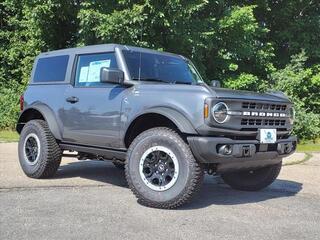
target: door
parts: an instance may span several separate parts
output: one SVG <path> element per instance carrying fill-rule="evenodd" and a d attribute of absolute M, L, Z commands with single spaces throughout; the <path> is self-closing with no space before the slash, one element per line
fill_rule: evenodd
<path fill-rule="evenodd" d="M 65 142 L 94 146 L 105 147 L 119 147 L 120 139 L 119 140 L 120 123 L 121 105 L 124 93 L 126 90 L 123 86 L 116 84 L 100 82 L 100 71 L 101 67 L 118 68 L 115 53 L 99 53 L 97 54 L 87 54 L 78 56 L 75 71 L 74 84 L 69 86 L 65 93 L 65 102 L 62 117 L 64 127 L 63 132 L 63 138 Z"/>

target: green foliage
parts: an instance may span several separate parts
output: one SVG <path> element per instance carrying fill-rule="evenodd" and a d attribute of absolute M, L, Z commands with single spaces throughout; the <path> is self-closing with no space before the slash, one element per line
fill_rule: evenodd
<path fill-rule="evenodd" d="M 182 54 L 192 59 L 196 64 L 202 73 L 210 79 L 222 79 L 236 76 L 243 72 L 249 72 L 264 78 L 272 70 L 272 66 L 273 48 L 269 42 L 261 43 L 269 30 L 260 26 L 254 16 L 255 6 L 236 6 L 229 8 L 221 2 L 207 1 L 183 1 L 171 0 L 166 3 L 155 1 L 147 1 L 143 3 L 132 3 L 136 1 L 101 2 L 99 7 L 90 1 L 82 3 L 78 16 L 80 30 L 79 35 L 79 44 L 84 45 L 111 42 L 149 47 Z"/>
<path fill-rule="evenodd" d="M 218 64 L 216 70 L 223 69 L 222 74 L 219 74 L 219 78 L 233 77 L 238 76 L 244 72 L 252 74 L 261 78 L 265 78 L 269 72 L 273 69 L 271 60 L 273 56 L 273 48 L 270 42 L 266 41 L 264 39 L 268 31 L 268 29 L 259 25 L 257 20 L 254 15 L 254 10 L 256 6 L 249 6 L 241 7 L 235 6 L 225 13 L 227 13 L 218 23 L 218 36 L 212 40 L 218 43 L 214 52 L 215 54 L 216 51 L 218 58 L 213 60 L 213 65 Z M 235 68 L 231 66 L 238 66 Z"/>
<path fill-rule="evenodd" d="M 0 129 L 11 129 L 15 126 L 19 111 L 19 100 L 20 96 L 19 91 L 21 94 L 21 87 L 19 86 L 10 86 L 12 87 L 5 88 L 1 88 L 0 91 Z"/>
<path fill-rule="evenodd" d="M 196 0 L 192 1 L 178 0 L 119 0 L 76 0 L 72 1 L 58 0 L 2 0 L 0 6 L 0 128 L 13 128 L 17 117 L 19 95 L 27 84 L 35 56 L 40 52 L 69 47 L 112 42 L 140 46 L 182 54 L 191 59 L 208 82 L 214 79 L 221 79 L 225 87 L 263 92 L 268 89 L 275 89 L 285 91 L 295 103 L 297 110 L 297 123 L 294 131 L 302 138 L 314 138 L 320 135 L 318 119 L 320 100 L 320 49 L 318 44 L 320 33 L 320 6 L 316 0 L 270 1 L 253 0 L 221 1 Z"/>
<path fill-rule="evenodd" d="M 244 90 L 257 91 L 262 92 L 266 90 L 267 90 L 268 83 L 266 81 L 262 80 L 261 81 L 258 77 L 251 74 L 243 73 L 240 74 L 240 75 L 234 78 L 229 78 L 225 80 L 224 84 L 226 88 L 237 89 Z"/>
<path fill-rule="evenodd" d="M 315 65 L 311 67 L 307 67 L 305 64 L 307 60 L 307 57 L 304 51 L 300 52 L 302 53 L 292 56 L 291 62 L 283 69 L 278 70 L 271 75 L 274 82 L 274 88 L 284 92 L 291 97 L 292 101 L 298 106 L 308 111 L 319 114 L 320 112 L 320 65 Z"/>
<path fill-rule="evenodd" d="M 274 88 L 284 92 L 288 95 L 295 104 L 296 112 L 296 122 L 294 132 L 302 139 L 315 139 L 320 136 L 320 97 L 319 64 L 312 67 L 306 67 L 305 65 L 307 58 L 305 51 L 300 52 L 302 53 L 293 56 L 290 63 L 283 69 L 277 71 L 272 74 L 272 78 L 274 82 Z"/>
<path fill-rule="evenodd" d="M 301 140 L 311 139 L 312 140 L 319 138 L 320 134 L 320 114 L 316 114 L 312 112 L 308 112 L 304 109 L 300 107 L 296 107 L 296 116 L 295 121 L 294 132 L 298 137 Z"/>

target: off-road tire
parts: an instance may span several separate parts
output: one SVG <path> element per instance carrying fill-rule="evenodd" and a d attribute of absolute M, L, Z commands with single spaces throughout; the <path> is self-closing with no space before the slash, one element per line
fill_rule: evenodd
<path fill-rule="evenodd" d="M 199 189 L 202 183 L 204 172 L 202 167 L 195 159 L 189 147 L 176 132 L 168 128 L 162 127 L 158 127 L 147 130 L 134 139 L 128 150 L 125 168 L 125 173 L 128 184 L 130 188 L 138 199 L 138 202 L 146 206 L 157 208 L 170 209 L 179 207 L 189 201 Z M 175 184 L 170 188 L 161 192 L 153 190 L 144 184 L 139 172 L 139 162 L 142 156 L 147 149 L 156 146 L 163 146 L 170 149 L 177 157 L 179 165 L 179 173 Z"/>
<path fill-rule="evenodd" d="M 279 174 L 282 166 L 281 162 L 277 164 L 265 167 L 250 171 L 246 170 L 247 171 L 242 171 L 226 173 L 222 174 L 221 176 L 225 183 L 234 189 L 238 190 L 247 191 L 257 191 L 265 188 L 275 181 Z"/>
<path fill-rule="evenodd" d="M 56 140 L 52 134 L 47 124 L 44 120 L 30 120 L 23 128 L 20 137 L 18 149 L 19 155 L 19 161 L 22 168 L 24 172 L 28 177 L 35 178 L 49 178 L 53 176 L 56 172 L 60 165 L 62 156 L 62 152 Z M 37 161 L 35 165 L 30 165 L 25 158 L 24 153 L 24 146 L 25 138 L 30 134 L 35 134 L 39 138 L 40 142 L 39 160 Z"/>

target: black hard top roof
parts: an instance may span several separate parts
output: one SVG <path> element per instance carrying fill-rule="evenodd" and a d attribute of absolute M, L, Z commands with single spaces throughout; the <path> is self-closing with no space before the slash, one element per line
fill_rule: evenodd
<path fill-rule="evenodd" d="M 63 49 L 46 52 L 40 54 L 39 57 L 45 57 L 62 55 L 79 54 L 84 54 L 93 53 L 104 52 L 113 51 L 116 49 L 114 48 L 119 48 L 121 50 L 128 50 L 141 52 L 148 53 L 160 54 L 165 55 L 178 57 L 182 57 L 181 55 L 160 51 L 158 51 L 146 48 L 136 47 L 127 45 L 113 44 L 101 44 L 99 45 L 91 45 L 82 47 L 72 48 Z"/>

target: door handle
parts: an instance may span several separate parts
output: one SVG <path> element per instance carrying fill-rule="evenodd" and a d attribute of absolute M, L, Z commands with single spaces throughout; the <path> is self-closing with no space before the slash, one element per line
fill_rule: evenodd
<path fill-rule="evenodd" d="M 73 96 L 72 96 L 65 99 L 67 100 L 65 101 L 69 102 L 73 104 L 79 101 L 79 100 L 77 97 Z"/>

